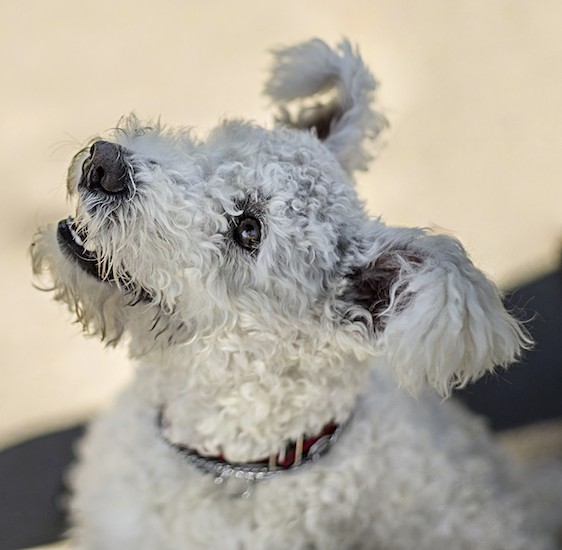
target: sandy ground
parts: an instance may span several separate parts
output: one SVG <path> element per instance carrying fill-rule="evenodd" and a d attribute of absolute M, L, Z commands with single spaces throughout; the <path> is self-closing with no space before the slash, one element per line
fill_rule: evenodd
<path fill-rule="evenodd" d="M 415 0 L 333 2 L 324 0 L 269 2 L 253 0 L 172 1 L 104 0 L 87 3 L 64 0 L 0 1 L 0 164 L 3 184 L 0 205 L 0 298 L 6 312 L 0 319 L 3 357 L 0 361 L 0 444 L 8 444 L 42 430 L 61 426 L 88 415 L 105 403 L 131 374 L 123 350 L 105 350 L 96 341 L 84 339 L 61 306 L 53 304 L 49 295 L 33 290 L 27 249 L 36 226 L 58 220 L 71 212 L 64 193 L 65 170 L 71 156 L 85 140 L 114 126 L 120 116 L 133 110 L 144 118 L 160 116 L 171 124 L 194 125 L 202 135 L 222 116 L 241 116 L 269 125 L 271 117 L 266 100 L 260 94 L 269 61 L 268 48 L 319 36 L 332 43 L 347 35 L 360 46 L 361 53 L 382 83 L 378 101 L 392 125 L 384 137 L 385 145 L 369 173 L 359 177 L 359 187 L 371 211 L 392 224 L 431 226 L 457 235 L 465 244 L 476 262 L 504 287 L 552 267 L 562 238 L 562 131 L 562 42 L 560 38 L 562 3 L 556 0 L 474 0 Z"/>

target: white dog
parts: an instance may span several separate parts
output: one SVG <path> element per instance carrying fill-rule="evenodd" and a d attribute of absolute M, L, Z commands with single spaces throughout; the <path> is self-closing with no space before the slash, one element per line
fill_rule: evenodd
<path fill-rule="evenodd" d="M 73 535 L 85 549 L 406 549 L 535 550 L 556 548 L 556 495 L 540 477 L 513 467 L 493 444 L 481 422 L 437 395 L 445 396 L 497 366 L 509 364 L 529 342 L 523 328 L 504 310 L 498 289 L 471 263 L 457 240 L 418 229 L 391 228 L 367 216 L 352 184 L 353 171 L 365 169 L 369 156 L 364 147 L 386 124 L 370 107 L 375 81 L 347 41 L 334 50 L 318 39 L 295 47 L 278 52 L 267 92 L 281 109 L 276 126 L 270 130 L 242 121 L 224 121 L 202 142 L 185 129 L 171 130 L 158 123 L 142 124 L 133 115 L 123 120 L 112 135 L 77 153 L 69 171 L 68 190 L 78 203 L 75 216 L 39 232 L 32 247 L 35 273 L 47 270 L 57 298 L 67 303 L 87 329 L 114 345 L 127 334 L 131 356 L 138 361 L 135 380 L 110 411 L 95 422 L 81 448 L 81 462 L 73 474 Z"/>

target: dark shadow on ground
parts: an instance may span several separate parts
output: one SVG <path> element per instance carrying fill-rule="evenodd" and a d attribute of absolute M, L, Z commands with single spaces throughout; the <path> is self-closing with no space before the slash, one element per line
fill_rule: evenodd
<path fill-rule="evenodd" d="M 526 353 L 521 362 L 508 370 L 489 375 L 456 394 L 472 411 L 487 416 L 493 429 L 498 431 L 514 428 L 533 423 L 562 417 L 562 265 L 559 270 L 541 277 L 517 288 L 507 296 L 507 307 L 520 318 L 530 320 L 526 325 L 536 343 L 534 349 Z"/>

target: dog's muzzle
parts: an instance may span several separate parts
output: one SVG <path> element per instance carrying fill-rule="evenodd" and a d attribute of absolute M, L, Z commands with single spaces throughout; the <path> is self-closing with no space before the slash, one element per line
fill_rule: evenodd
<path fill-rule="evenodd" d="M 94 211 L 101 205 L 116 205 L 122 200 L 126 200 L 134 188 L 133 175 L 133 170 L 129 159 L 130 151 L 119 145 L 105 141 L 100 140 L 93 143 L 89 150 L 90 154 L 83 163 L 78 188 L 84 198 L 94 196 L 94 200 L 91 207 Z M 73 218 L 69 217 L 59 222 L 57 232 L 57 239 L 60 247 L 67 257 L 77 262 L 86 272 L 103 281 L 114 281 L 112 270 L 101 272 L 101 267 L 95 253 L 86 247 L 87 235 L 86 228 L 77 226 Z M 109 215 L 100 210 L 98 215 Z"/>
<path fill-rule="evenodd" d="M 127 157 L 131 153 L 119 145 L 101 140 L 93 143 L 89 150 L 90 154 L 82 164 L 82 171 L 78 187 L 83 196 L 95 196 L 94 209 L 105 202 L 112 204 L 127 196 L 134 185 L 132 178 L 132 169 Z M 57 233 L 59 245 L 66 255 L 74 260 L 87 272 L 101 280 L 112 280 L 112 273 L 101 273 L 97 257 L 92 251 L 86 249 L 85 244 L 87 234 L 85 229 L 77 227 L 73 218 L 71 217 L 59 222 Z"/>
<path fill-rule="evenodd" d="M 126 159 L 126 151 L 122 146 L 105 141 L 97 141 L 90 147 L 90 155 L 84 162 L 82 168 L 82 174 L 80 182 L 80 186 L 95 194 L 116 195 L 120 195 L 128 192 L 131 184 L 131 171 Z"/>

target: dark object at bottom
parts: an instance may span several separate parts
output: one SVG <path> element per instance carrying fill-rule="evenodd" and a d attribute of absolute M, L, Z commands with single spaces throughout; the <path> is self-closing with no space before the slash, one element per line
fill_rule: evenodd
<path fill-rule="evenodd" d="M 84 426 L 77 426 L 62 431 L 40 436 L 0 452 L 0 549 L 5 550 L 14 550 L 52 543 L 60 539 L 66 528 L 66 515 L 61 505 L 65 492 L 63 475 L 74 458 L 73 446 L 76 440 L 84 434 Z"/>
<path fill-rule="evenodd" d="M 492 429 L 497 431 L 515 428 L 528 424 L 562 417 L 562 269 L 537 279 L 513 291 L 506 300 L 506 307 L 515 313 L 522 312 L 518 317 L 530 321 L 526 325 L 535 341 L 535 348 L 525 354 L 520 364 L 512 366 L 508 371 L 500 371 L 495 375 L 488 375 L 456 394 L 472 411 L 488 417 Z"/>

